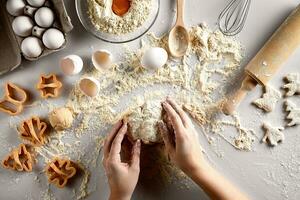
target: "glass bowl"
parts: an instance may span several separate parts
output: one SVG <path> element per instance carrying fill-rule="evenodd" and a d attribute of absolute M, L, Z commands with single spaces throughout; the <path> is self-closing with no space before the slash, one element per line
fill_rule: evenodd
<path fill-rule="evenodd" d="M 133 32 L 125 34 L 113 34 L 98 30 L 92 23 L 89 17 L 88 12 L 88 1 L 86 0 L 75 0 L 75 2 L 77 14 L 81 23 L 88 32 L 92 34 L 96 37 L 104 41 L 112 43 L 124 43 L 132 41 L 144 35 L 152 26 L 155 22 L 157 18 L 159 12 L 160 6 L 160 0 L 152 0 L 152 8 L 150 12 L 149 16 L 145 22 Z"/>

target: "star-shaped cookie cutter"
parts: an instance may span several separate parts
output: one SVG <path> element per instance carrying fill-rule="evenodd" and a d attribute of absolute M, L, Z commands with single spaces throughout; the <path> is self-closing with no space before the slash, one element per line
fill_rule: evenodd
<path fill-rule="evenodd" d="M 40 90 L 41 96 L 43 98 L 47 98 L 51 97 L 53 98 L 58 97 L 60 88 L 62 87 L 62 83 L 58 80 L 56 75 L 55 74 L 52 74 L 48 75 L 41 75 L 39 83 L 37 85 L 37 89 Z"/>
<path fill-rule="evenodd" d="M 46 173 L 46 174 L 48 177 L 48 181 L 53 184 L 60 188 L 63 188 L 67 184 L 69 179 L 73 177 L 76 173 L 77 170 L 76 169 L 75 164 L 71 161 L 66 159 L 56 158 L 49 163 L 48 163 L 45 169 Z"/>
<path fill-rule="evenodd" d="M 20 144 L 19 147 L 16 148 L 12 150 L 10 154 L 2 161 L 2 166 L 7 169 L 10 169 L 18 171 L 25 171 L 29 172 L 32 171 L 32 166 L 33 160 L 31 155 L 28 150 L 26 145 L 24 144 Z"/>
<path fill-rule="evenodd" d="M 45 133 L 47 128 L 47 124 L 45 122 L 41 121 L 39 117 L 35 116 L 27 120 L 23 121 L 19 129 L 20 137 L 32 143 L 33 145 L 38 146 L 43 145 L 45 142 Z"/>
<path fill-rule="evenodd" d="M 0 102 L 0 111 L 1 111 L 13 116 L 20 114 L 23 110 L 24 106 L 23 106 L 26 101 L 28 97 L 27 94 L 24 89 L 23 89 L 12 83 L 8 82 L 5 86 L 5 92 L 4 96 Z"/>

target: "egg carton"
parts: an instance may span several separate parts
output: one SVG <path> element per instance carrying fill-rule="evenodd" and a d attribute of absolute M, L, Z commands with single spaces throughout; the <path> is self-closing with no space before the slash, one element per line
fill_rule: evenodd
<path fill-rule="evenodd" d="M 22 56 L 27 60 L 32 61 L 37 60 L 40 58 L 61 50 L 66 47 L 67 39 L 65 42 L 59 49 L 51 50 L 45 47 L 42 53 L 39 57 L 34 58 L 28 57 L 22 54 L 21 49 L 21 43 L 24 38 L 17 36 L 14 32 L 12 28 L 12 22 L 15 18 L 8 13 L 6 9 L 6 0 L 0 0 L 0 74 L 7 73 L 5 72 L 11 71 L 18 67 L 22 61 Z M 66 34 L 72 30 L 73 28 L 70 17 L 68 16 L 63 0 L 49 0 L 45 2 L 45 6 L 49 7 L 54 11 L 55 15 L 55 21 L 52 27 L 56 28 L 63 32 L 66 39 Z"/>

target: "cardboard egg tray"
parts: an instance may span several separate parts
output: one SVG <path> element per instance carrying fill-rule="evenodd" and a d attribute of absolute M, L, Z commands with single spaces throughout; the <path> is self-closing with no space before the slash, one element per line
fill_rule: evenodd
<path fill-rule="evenodd" d="M 21 64 L 22 60 L 22 56 L 27 60 L 33 61 L 52 53 L 60 50 L 65 48 L 67 40 L 65 42 L 59 49 L 53 50 L 47 49 L 45 46 L 42 53 L 39 57 L 33 58 L 27 57 L 24 55 L 22 55 L 21 48 L 21 43 L 24 38 L 15 35 L 12 29 L 12 22 L 15 17 L 9 14 L 6 9 L 6 0 L 0 0 L 0 74 L 7 73 L 5 72 L 11 71 L 16 68 Z M 65 7 L 63 0 L 49 0 L 45 2 L 45 6 L 47 6 L 51 8 L 55 14 L 55 20 L 52 26 L 58 29 L 63 32 L 66 39 L 66 34 L 72 30 L 73 28 L 70 18 L 67 13 Z"/>

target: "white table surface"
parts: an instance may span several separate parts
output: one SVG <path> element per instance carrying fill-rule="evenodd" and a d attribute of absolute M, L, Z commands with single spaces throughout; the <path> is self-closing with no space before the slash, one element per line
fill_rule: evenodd
<path fill-rule="evenodd" d="M 206 139 L 201 135 L 201 142 L 214 166 L 249 195 L 253 199 L 261 200 L 266 199 L 274 200 L 285 199 L 300 199 L 300 142 L 299 127 L 288 128 L 285 132 L 286 140 L 275 148 L 270 148 L 258 140 L 264 135 L 261 126 L 264 121 L 268 121 L 276 126 L 282 126 L 286 124 L 281 100 L 277 105 L 275 111 L 269 114 L 265 114 L 251 105 L 250 103 L 261 95 L 261 88 L 258 87 L 247 96 L 238 109 L 242 124 L 246 127 L 254 129 L 259 139 L 255 142 L 253 152 L 247 152 L 237 151 L 225 142 L 221 140 L 217 148 L 222 157 L 217 156 L 215 149 L 207 144 Z M 69 54 L 77 54 L 83 57 L 86 65 L 90 64 L 89 58 L 93 49 L 102 48 L 108 49 L 116 54 L 121 52 L 117 45 L 103 42 L 95 38 L 84 30 L 80 23 L 76 14 L 74 0 L 65 0 L 67 10 L 72 20 L 74 27 L 73 31 L 68 36 L 68 44 L 65 49 L 34 62 L 25 62 L 16 70 L 0 77 L 0 94 L 3 94 L 3 86 L 5 82 L 11 81 L 31 90 L 34 99 L 38 99 L 38 93 L 34 90 L 34 86 L 37 82 L 40 74 L 53 72 L 62 75 L 58 65 L 59 58 Z M 300 0 L 253 0 L 248 18 L 245 27 L 238 37 L 245 47 L 246 53 L 245 61 L 249 60 L 260 48 L 266 40 L 292 9 L 296 7 Z M 33 179 L 36 175 L 44 177 L 36 172 L 27 174 L 21 173 L 16 173 L 0 168 L 0 200 L 41 199 L 41 191 L 45 191 L 46 185 L 46 179 L 42 177 L 40 183 Z M 215 29 L 218 14 L 228 1 L 220 0 L 187 0 L 185 20 L 188 26 L 205 22 Z M 35 114 L 45 115 L 48 110 L 37 110 L 29 107 L 20 118 L 12 118 L 0 113 L 0 158 L 4 157 L 11 147 L 17 146 L 20 142 L 17 135 L 16 130 L 9 128 L 9 122 L 16 126 L 20 120 Z M 154 193 L 141 192 L 135 195 L 134 199 L 206 199 L 204 193 L 195 186 L 191 186 L 189 189 L 170 186 Z M 174 15 L 174 0 L 161 0 L 161 10 L 157 21 L 150 31 L 159 35 L 165 33 L 170 29 Z M 108 194 L 108 187 L 100 163 L 98 168 L 92 172 L 93 186 L 97 190 L 90 194 L 86 199 L 106 199 Z M 282 77 L 290 72 L 300 72 L 300 47 L 273 79 L 270 84 L 278 89 L 283 85 Z M 80 76 L 63 78 L 67 89 L 64 90 L 63 97 L 58 100 L 50 100 L 57 105 L 62 105 L 72 85 Z M 72 199 L 71 189 L 56 190 L 51 185 L 50 190 L 54 192 L 56 199 Z M 290 98 L 300 107 L 299 96 Z M 129 43 L 133 48 L 139 44 L 139 40 Z"/>

